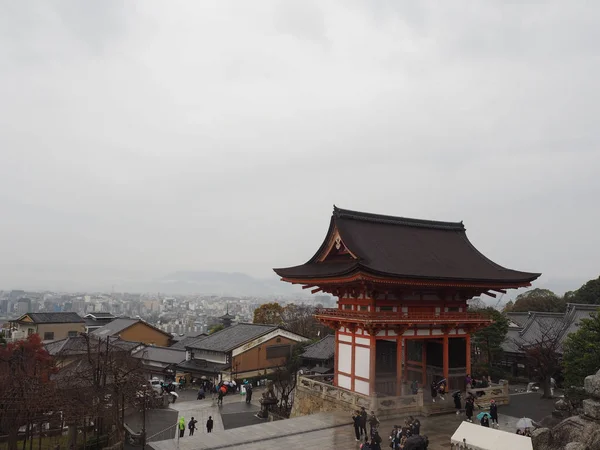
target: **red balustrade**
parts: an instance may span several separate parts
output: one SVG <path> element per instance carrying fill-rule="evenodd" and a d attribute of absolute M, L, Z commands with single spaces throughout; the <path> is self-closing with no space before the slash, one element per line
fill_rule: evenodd
<path fill-rule="evenodd" d="M 345 320 L 358 321 L 403 323 L 420 323 L 443 322 L 478 323 L 485 322 L 490 322 L 492 321 L 481 314 L 473 312 L 458 312 L 420 313 L 384 311 L 375 312 L 346 310 L 334 308 L 320 308 L 315 311 L 315 316 L 332 319 L 337 318 Z"/>

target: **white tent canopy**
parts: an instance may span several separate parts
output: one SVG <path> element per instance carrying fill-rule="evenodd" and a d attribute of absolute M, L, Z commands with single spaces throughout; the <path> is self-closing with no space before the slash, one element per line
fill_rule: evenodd
<path fill-rule="evenodd" d="M 508 449 L 515 450 L 533 450 L 531 439 L 529 437 L 481 426 L 481 425 L 466 422 L 462 422 L 451 438 L 451 442 L 454 450 L 504 450 Z"/>

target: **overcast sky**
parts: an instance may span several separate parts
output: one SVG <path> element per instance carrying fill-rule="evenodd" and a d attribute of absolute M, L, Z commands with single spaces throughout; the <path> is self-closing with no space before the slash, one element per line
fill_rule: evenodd
<path fill-rule="evenodd" d="M 600 169 L 599 131 L 600 5 L 595 2 L 544 2 L 352 0 L 210 1 L 58 1 L 0 2 L 0 288 L 27 287 L 53 277 L 87 277 L 94 282 L 125 274 L 160 275 L 179 270 L 241 271 L 259 277 L 272 277 L 271 268 L 303 263 L 316 251 L 326 233 L 333 203 L 343 208 L 402 216 L 465 222 L 469 238 L 486 256 L 510 268 L 544 273 L 542 284 L 565 280 L 583 281 L 600 275 Z"/>

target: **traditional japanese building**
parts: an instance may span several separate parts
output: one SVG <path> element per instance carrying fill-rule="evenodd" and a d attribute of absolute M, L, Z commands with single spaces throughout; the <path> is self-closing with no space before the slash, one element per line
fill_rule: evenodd
<path fill-rule="evenodd" d="M 471 333 L 492 323 L 478 313 L 467 312 L 467 300 L 485 294 L 493 297 L 510 289 L 529 286 L 540 274 L 507 269 L 493 262 L 477 250 L 468 239 L 463 223 L 412 219 L 345 210 L 334 207 L 327 236 L 314 256 L 306 264 L 274 270 L 284 281 L 301 285 L 313 293 L 324 292 L 338 297 L 337 307 L 318 310 L 316 319 L 336 330 L 334 385 L 360 394 L 372 396 L 396 396 L 405 394 L 404 389 L 410 381 L 416 380 L 422 385 L 444 378 L 449 381 L 449 389 L 464 388 L 464 376 L 471 371 Z"/>

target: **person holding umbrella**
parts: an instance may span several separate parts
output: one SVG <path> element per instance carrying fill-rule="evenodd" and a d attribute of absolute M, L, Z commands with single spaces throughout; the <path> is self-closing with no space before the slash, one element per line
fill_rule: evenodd
<path fill-rule="evenodd" d="M 490 423 L 489 425 L 489 420 L 488 416 L 490 416 L 486 413 L 480 413 L 480 415 L 483 414 L 483 416 L 480 420 L 480 424 L 485 427 L 488 427 L 489 429 Z M 478 417 L 479 419 L 479 414 Z"/>

